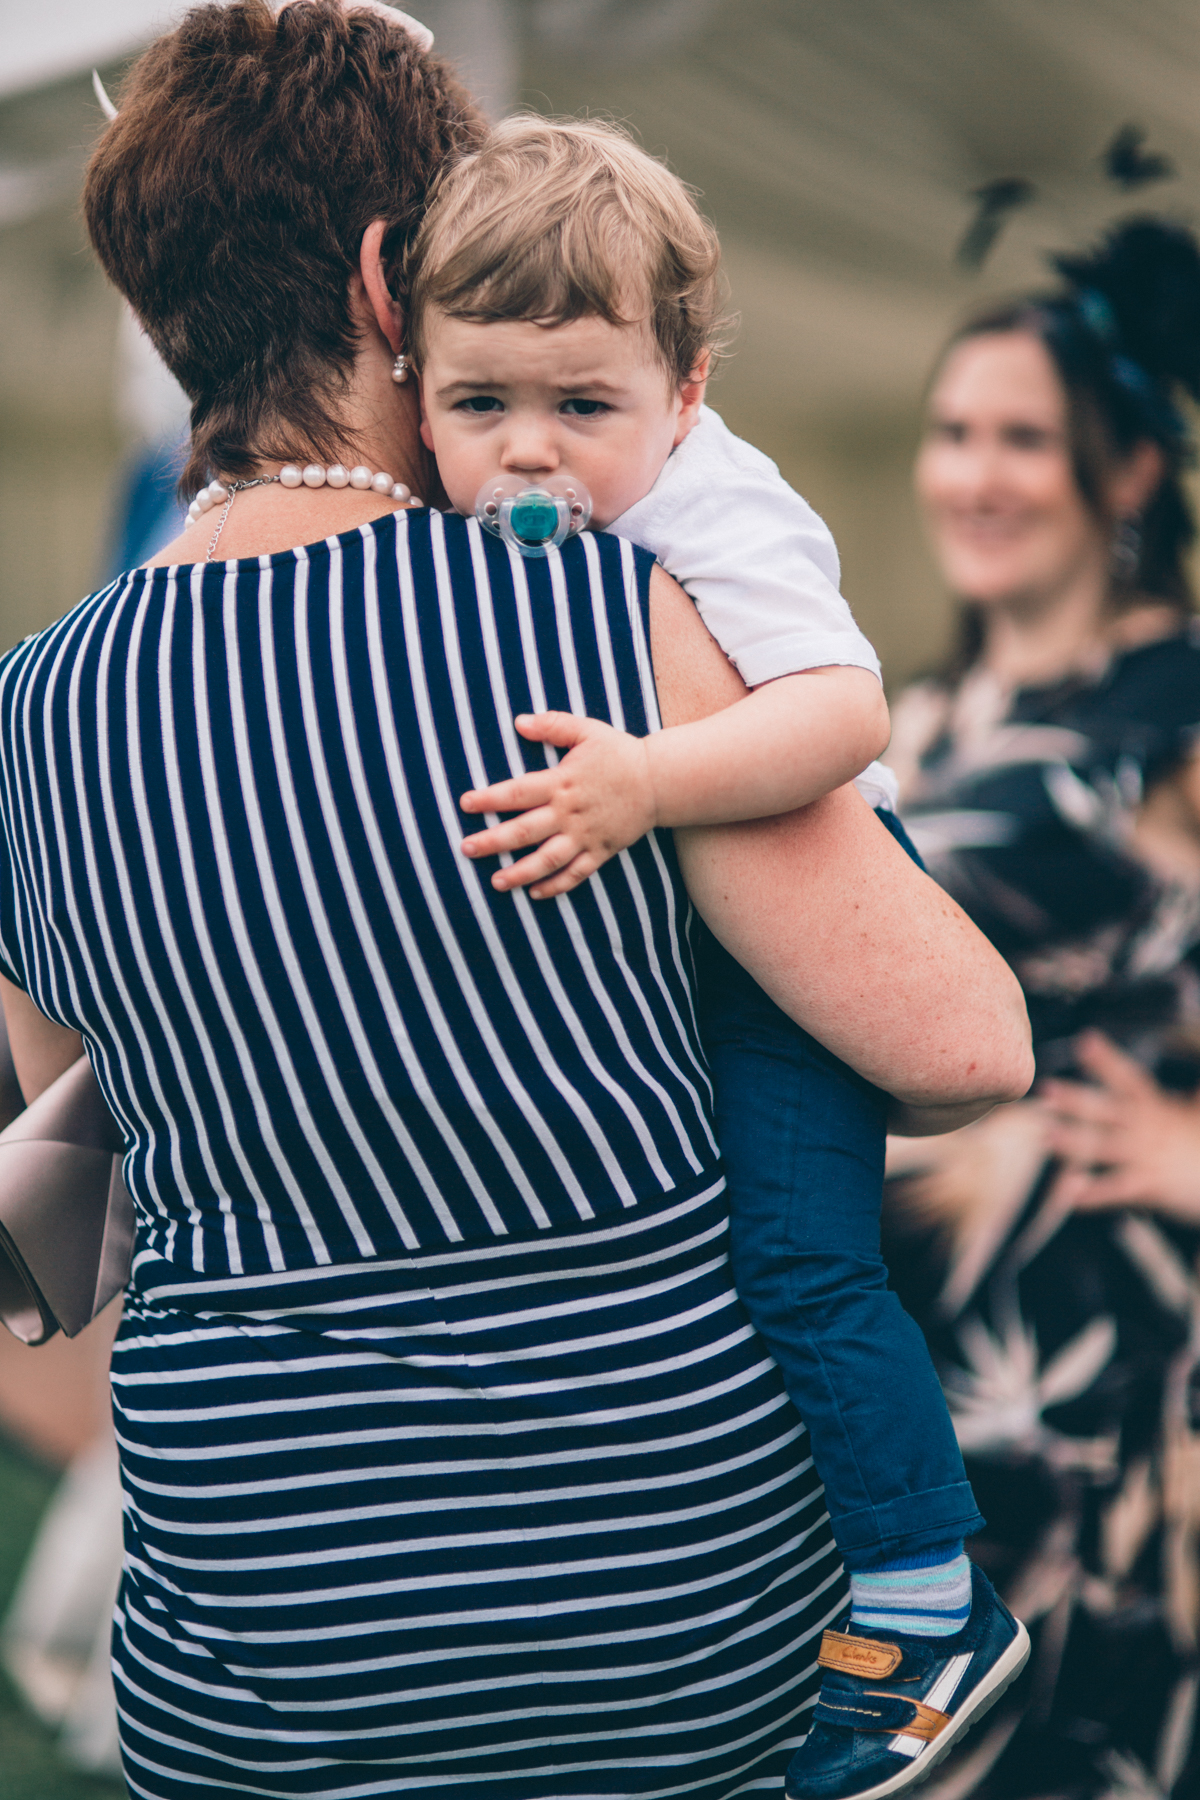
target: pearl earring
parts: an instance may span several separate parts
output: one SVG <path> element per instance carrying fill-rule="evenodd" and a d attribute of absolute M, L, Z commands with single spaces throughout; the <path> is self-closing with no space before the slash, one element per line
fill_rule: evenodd
<path fill-rule="evenodd" d="M 402 351 L 396 356 L 391 373 L 392 380 L 397 384 L 402 384 L 407 381 L 409 373 L 408 359 Z"/>

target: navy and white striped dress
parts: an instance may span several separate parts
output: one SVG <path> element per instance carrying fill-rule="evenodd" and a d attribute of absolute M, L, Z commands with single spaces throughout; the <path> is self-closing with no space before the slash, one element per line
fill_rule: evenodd
<path fill-rule="evenodd" d="M 588 536 L 532 566 L 463 521 L 421 513 L 261 560 L 133 573 L 0 662 L 0 805 L 9 870 L 0 888 L 0 964 L 49 1017 L 79 1030 L 129 1144 L 124 1171 L 139 1212 L 138 1254 L 112 1368 L 128 1515 L 114 1658 L 128 1782 L 136 1797 L 453 1795 L 548 1800 L 771 1793 L 808 1716 L 816 1638 L 843 1601 L 840 1575 L 803 1429 L 730 1287 L 721 1178 L 691 1003 L 686 903 L 668 839 L 652 834 L 557 902 L 500 894 L 461 852 L 460 792 L 543 762 L 511 726 L 515 712 L 562 707 L 644 733 L 658 724 L 645 628 L 649 560 L 618 540 Z"/>

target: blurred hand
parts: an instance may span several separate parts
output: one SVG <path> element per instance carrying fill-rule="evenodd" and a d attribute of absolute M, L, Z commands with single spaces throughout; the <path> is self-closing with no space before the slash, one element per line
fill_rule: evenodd
<path fill-rule="evenodd" d="M 1142 1205 L 1200 1227 L 1200 1102 L 1165 1092 L 1141 1066 L 1098 1031 L 1084 1033 L 1077 1042 L 1078 1061 L 1098 1086 L 1050 1079 L 1039 1091 L 1048 1114 L 1049 1148 L 1067 1164 L 1056 1186 L 1055 1200 L 1081 1210 Z"/>

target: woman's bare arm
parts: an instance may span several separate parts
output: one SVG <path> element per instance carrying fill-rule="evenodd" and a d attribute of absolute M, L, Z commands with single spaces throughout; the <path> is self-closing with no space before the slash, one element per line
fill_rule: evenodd
<path fill-rule="evenodd" d="M 1034 1078 L 1028 1023 L 1022 992 L 1010 969 L 956 904 L 915 866 L 851 786 L 779 818 L 676 833 L 681 865 L 690 894 L 715 935 L 784 1010 L 829 1049 L 903 1104 L 899 1128 L 929 1133 L 963 1124 L 995 1103 L 1020 1097 Z M 730 704 L 744 692 L 739 678 L 703 627 L 689 598 L 659 569 L 650 584 L 652 655 L 664 723 L 684 723 Z"/>
<path fill-rule="evenodd" d="M 0 991 L 11 1052 L 19 1086 L 27 1105 L 33 1101 L 84 1053 L 80 1034 L 55 1023 L 40 1013 L 26 993 L 1 976 Z"/>

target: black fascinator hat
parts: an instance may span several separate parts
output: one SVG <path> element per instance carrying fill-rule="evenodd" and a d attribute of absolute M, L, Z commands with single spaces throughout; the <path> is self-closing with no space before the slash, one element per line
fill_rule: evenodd
<path fill-rule="evenodd" d="M 1064 292 L 1045 303 L 1054 317 L 1054 335 L 1069 363 L 1082 365 L 1063 373 L 1089 375 L 1112 389 L 1106 410 L 1116 443 L 1122 448 L 1138 437 L 1150 436 L 1166 449 L 1189 450 L 1190 430 L 1178 403 L 1184 395 L 1200 400 L 1200 244 L 1187 228 L 1156 217 L 1138 217 L 1116 225 L 1090 251 L 1080 254 L 1056 254 L 1049 259 L 1064 281 Z"/>

